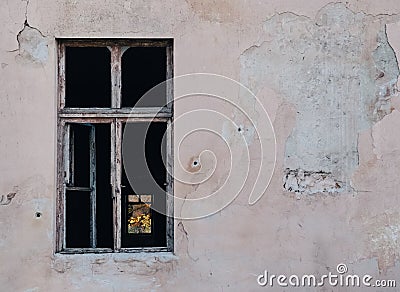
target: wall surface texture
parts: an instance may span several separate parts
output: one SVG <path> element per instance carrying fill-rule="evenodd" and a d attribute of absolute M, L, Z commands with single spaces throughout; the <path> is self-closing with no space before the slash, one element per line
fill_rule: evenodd
<path fill-rule="evenodd" d="M 257 276 L 265 270 L 277 274 L 325 274 L 336 271 L 338 263 L 345 263 L 352 274 L 369 274 L 378 279 L 397 279 L 400 286 L 400 178 L 400 102 L 398 89 L 400 42 L 400 6 L 398 0 L 351 0 L 340 2 L 321 0 L 300 1 L 210 0 L 139 1 L 117 0 L 1 0 L 0 8 L 0 291 L 261 291 L 269 288 L 257 285 Z M 221 113 L 233 123 L 194 112 L 175 128 L 175 154 L 182 166 L 175 162 L 175 175 L 184 177 L 184 182 L 175 180 L 175 195 L 180 198 L 200 198 L 220 190 L 218 196 L 237 197 L 229 205 L 214 214 L 198 220 L 175 220 L 175 253 L 106 254 L 67 255 L 55 253 L 57 96 L 57 38 L 174 38 L 174 74 L 211 73 L 226 76 L 243 84 L 256 95 L 257 100 L 239 92 L 233 104 L 198 95 L 175 103 L 175 117 L 203 108 Z M 196 204 L 175 203 L 175 215 L 183 217 L 196 213 Z M 269 189 L 255 189 L 264 195 L 254 204 L 249 204 L 249 195 L 257 181 Z M 197 127 L 213 128 L 216 133 L 194 133 L 180 141 L 189 130 L 190 122 Z M 349 291 L 350 287 L 327 287 L 297 289 L 297 291 Z M 213 200 L 198 208 L 212 208 Z M 257 178 L 261 163 L 266 170 Z M 201 168 L 192 164 L 200 157 Z"/>

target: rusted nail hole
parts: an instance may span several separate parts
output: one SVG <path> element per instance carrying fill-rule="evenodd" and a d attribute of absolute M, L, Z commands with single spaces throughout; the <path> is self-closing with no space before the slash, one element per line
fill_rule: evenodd
<path fill-rule="evenodd" d="M 36 218 L 40 218 L 42 215 L 42 213 L 38 212 L 35 213 Z"/>
<path fill-rule="evenodd" d="M 198 161 L 195 160 L 193 163 L 194 166 L 197 166 L 198 165 Z"/>

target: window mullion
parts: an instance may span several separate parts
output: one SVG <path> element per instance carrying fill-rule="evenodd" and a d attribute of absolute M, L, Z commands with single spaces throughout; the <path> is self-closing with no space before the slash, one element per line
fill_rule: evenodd
<path fill-rule="evenodd" d="M 116 196 L 115 201 L 116 199 L 116 222 L 117 227 L 116 232 L 117 230 L 116 239 L 116 249 L 120 251 L 121 245 L 121 222 L 122 224 L 121 217 L 121 178 L 122 156 L 122 124 L 120 121 L 116 121 L 116 152 L 115 150 L 116 156 Z"/>
<path fill-rule="evenodd" d="M 96 152 L 95 127 L 92 125 L 89 138 L 90 139 L 89 143 L 90 147 L 90 186 L 91 190 L 90 195 L 90 243 L 92 248 L 95 248 L 97 244 L 97 237 L 96 214 Z"/>
<path fill-rule="evenodd" d="M 74 167 L 75 157 L 75 153 L 74 136 L 74 132 L 70 126 L 69 124 L 67 130 L 69 133 L 69 151 L 68 162 L 69 167 L 67 175 L 67 179 L 66 182 L 68 186 L 75 186 L 75 176 L 74 172 L 75 166 Z"/>
<path fill-rule="evenodd" d="M 116 250 L 117 248 L 117 229 L 116 214 L 117 214 L 116 203 L 116 155 L 115 151 L 116 147 L 116 125 L 115 118 L 111 124 L 111 168 L 110 172 L 111 178 L 110 178 L 113 203 L 113 249 Z"/>
<path fill-rule="evenodd" d="M 114 239 L 114 250 L 119 251 L 121 247 L 121 159 L 121 139 L 122 134 L 121 123 L 122 122 L 114 120 L 111 126 L 112 131 L 111 136 L 111 171 L 112 191 L 113 201 Z"/>
<path fill-rule="evenodd" d="M 112 108 L 120 108 L 121 106 L 121 67 L 122 51 L 120 46 L 113 46 L 111 49 L 111 71 L 112 93 Z"/>

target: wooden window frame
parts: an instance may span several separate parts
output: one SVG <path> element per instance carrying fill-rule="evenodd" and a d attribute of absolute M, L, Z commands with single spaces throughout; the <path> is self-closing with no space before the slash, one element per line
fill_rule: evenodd
<path fill-rule="evenodd" d="M 122 57 L 125 47 L 166 47 L 167 70 L 166 75 L 167 80 L 173 78 L 173 39 L 61 39 L 56 39 L 58 45 L 57 88 L 57 185 L 56 212 L 56 237 L 55 252 L 73 254 L 87 253 L 150 252 L 174 252 L 174 225 L 173 214 L 174 210 L 173 193 L 173 179 L 171 175 L 173 171 L 173 89 L 172 82 L 167 82 L 167 105 L 163 107 L 121 108 L 121 69 Z M 155 247 L 121 248 L 121 192 L 122 142 L 122 123 L 127 121 L 132 122 L 167 122 L 166 146 L 166 247 Z M 113 205 L 113 235 L 114 243 L 113 248 L 66 248 L 66 218 L 65 213 L 67 184 L 64 177 L 69 177 L 68 147 L 65 146 L 70 142 L 68 123 L 109 123 L 111 127 L 111 178 Z M 111 52 L 111 108 L 65 108 L 65 82 L 66 78 L 65 65 L 65 55 L 66 47 L 107 47 Z M 91 210 L 91 215 L 95 214 L 96 210 L 92 203 Z M 95 243 L 95 239 L 91 239 L 91 244 Z M 96 196 L 94 191 L 91 196 Z M 91 216 L 91 221 L 96 220 Z"/>

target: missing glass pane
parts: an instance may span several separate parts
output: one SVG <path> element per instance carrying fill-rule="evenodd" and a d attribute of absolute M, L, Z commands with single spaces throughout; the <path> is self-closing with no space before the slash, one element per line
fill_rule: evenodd
<path fill-rule="evenodd" d="M 112 200 L 110 183 L 110 149 L 111 145 L 110 132 L 111 134 L 110 124 L 87 124 L 69 123 L 70 134 L 69 149 L 67 160 L 69 161 L 69 175 L 66 194 L 66 216 L 67 226 L 66 247 L 71 248 L 93 248 L 97 247 L 106 248 L 113 248 L 113 235 Z"/>
<path fill-rule="evenodd" d="M 66 198 L 66 241 L 67 247 L 72 248 L 79 248 L 90 247 L 90 192 L 72 191 L 67 191 Z"/>
<path fill-rule="evenodd" d="M 68 107 L 82 108 L 93 107 L 111 107 L 111 54 L 108 48 L 104 47 L 66 47 L 66 97 L 65 106 Z"/>
<path fill-rule="evenodd" d="M 122 107 L 133 107 L 146 92 L 166 80 L 166 70 L 167 68 L 166 47 L 130 47 L 122 56 Z M 139 102 L 136 106 L 143 107 L 161 107 L 166 105 L 166 88 L 164 83 L 162 86 L 157 88 L 157 92 L 146 97 Z"/>
<path fill-rule="evenodd" d="M 167 128 L 167 123 L 163 122 L 135 122 L 133 123 L 123 123 L 123 143 L 129 151 L 124 152 L 122 174 L 121 178 L 122 188 L 122 247 L 162 246 L 166 246 L 166 218 L 165 214 L 166 206 L 166 193 L 165 195 L 166 171 L 162 157 L 166 150 L 165 140 L 163 140 L 164 134 Z M 134 135 L 127 135 L 128 131 Z M 127 174 L 129 174 L 129 180 Z"/>

